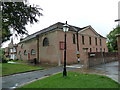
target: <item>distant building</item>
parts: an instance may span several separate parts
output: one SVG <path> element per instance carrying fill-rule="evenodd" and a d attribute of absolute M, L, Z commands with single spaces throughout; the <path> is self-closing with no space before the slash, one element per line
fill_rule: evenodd
<path fill-rule="evenodd" d="M 43 63 L 58 64 L 58 65 L 63 64 L 64 60 L 64 36 L 63 27 L 64 23 L 59 22 L 57 23 L 52 25 L 46 28 L 28 36 L 18 43 L 17 48 L 17 58 L 21 60 L 31 60 L 35 58 L 36 58 L 39 63 Z M 75 26 L 69 25 L 70 27 L 68 32 L 67 33 L 67 64 L 70 64 L 77 63 L 77 61 L 76 52 L 79 51 L 80 53 L 81 64 L 83 61 L 83 57 L 84 57 L 82 53 L 84 52 L 83 48 L 88 48 L 88 52 L 108 52 L 108 49 L 106 43 L 106 38 L 97 33 L 91 26 L 88 26 L 81 28 Z M 10 57 L 13 58 L 14 56 L 14 54 L 11 54 Z M 78 36 L 76 33 L 78 30 Z M 78 42 L 78 44 L 77 44 L 77 40 Z M 77 48 L 77 45 L 79 46 Z M 11 52 L 13 49 L 12 47 L 12 49 Z M 78 37 L 78 40 L 77 39 Z"/>
<path fill-rule="evenodd" d="M 6 57 L 13 60 L 17 59 L 17 44 L 13 44 L 13 39 L 11 39 L 11 43 L 8 45 L 9 46 L 5 48 L 5 57 Z"/>

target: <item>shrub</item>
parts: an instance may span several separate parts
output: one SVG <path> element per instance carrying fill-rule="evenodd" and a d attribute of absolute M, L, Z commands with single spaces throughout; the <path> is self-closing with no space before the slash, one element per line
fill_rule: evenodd
<path fill-rule="evenodd" d="M 2 58 L 2 63 L 7 63 L 10 59 L 5 57 Z"/>
<path fill-rule="evenodd" d="M 4 59 L 2 59 L 2 63 L 7 63 L 8 61 Z"/>

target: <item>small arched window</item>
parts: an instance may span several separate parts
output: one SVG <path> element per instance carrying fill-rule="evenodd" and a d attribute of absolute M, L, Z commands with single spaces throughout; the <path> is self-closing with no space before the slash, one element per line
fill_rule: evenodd
<path fill-rule="evenodd" d="M 25 55 L 27 55 L 27 51 L 25 49 L 24 54 Z"/>
<path fill-rule="evenodd" d="M 21 49 L 23 49 L 23 43 L 21 46 Z"/>
<path fill-rule="evenodd" d="M 35 53 L 36 53 L 34 49 L 31 50 L 31 55 L 35 55 Z"/>
<path fill-rule="evenodd" d="M 49 42 L 48 38 L 45 37 L 43 40 L 43 46 L 49 46 Z"/>

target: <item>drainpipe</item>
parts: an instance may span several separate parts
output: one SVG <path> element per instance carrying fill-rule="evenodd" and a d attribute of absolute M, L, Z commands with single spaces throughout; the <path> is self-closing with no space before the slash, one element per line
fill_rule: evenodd
<path fill-rule="evenodd" d="M 78 30 L 76 31 L 77 41 L 77 52 L 76 55 L 77 53 L 78 64 L 80 62 L 80 58 L 79 45 L 78 34 Z"/>
<path fill-rule="evenodd" d="M 37 56 L 37 60 L 39 63 L 39 35 L 36 36 L 37 40 L 37 54 L 36 52 Z"/>
<path fill-rule="evenodd" d="M 80 61 L 80 57 L 79 46 L 78 33 L 78 29 L 74 28 L 76 27 L 71 27 L 76 31 L 77 43 L 77 49 L 76 56 L 77 54 L 78 64 Z"/>
<path fill-rule="evenodd" d="M 78 29 L 76 33 L 77 39 L 77 51 L 79 51 L 79 46 L 78 35 Z"/>

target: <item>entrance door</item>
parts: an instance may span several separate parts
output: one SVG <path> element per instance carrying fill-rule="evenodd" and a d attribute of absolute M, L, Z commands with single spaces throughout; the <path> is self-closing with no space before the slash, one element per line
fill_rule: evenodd
<path fill-rule="evenodd" d="M 30 53 L 28 53 L 28 60 L 30 60 Z"/>

